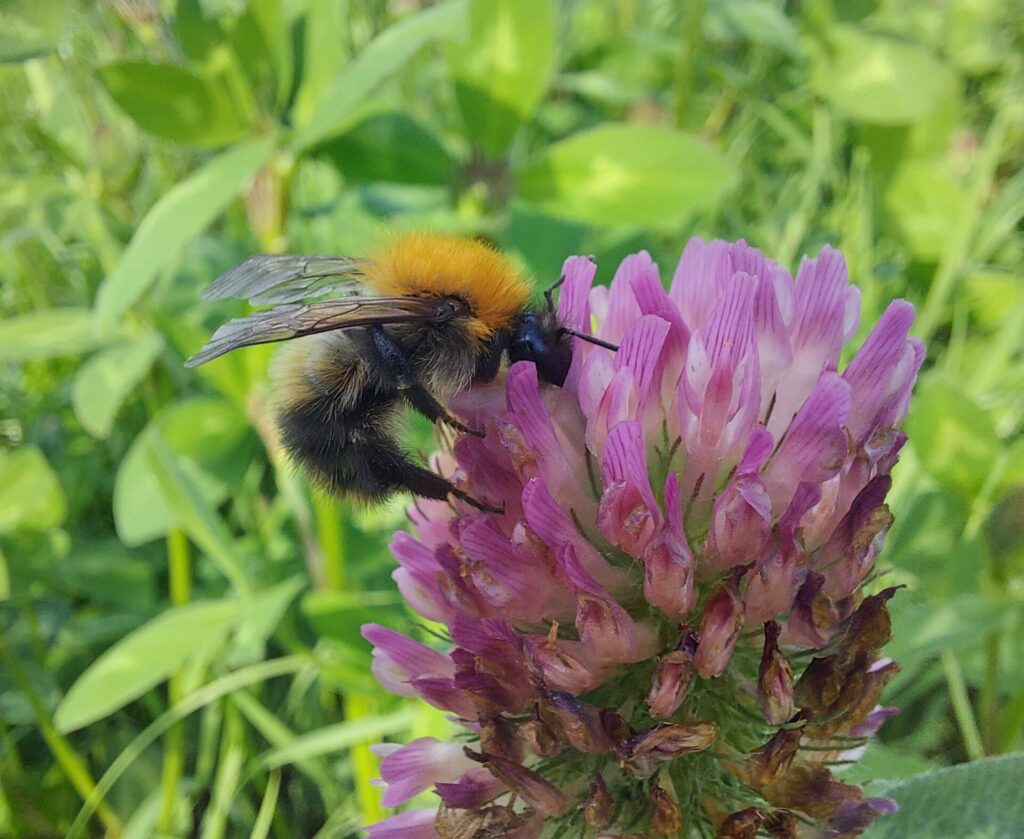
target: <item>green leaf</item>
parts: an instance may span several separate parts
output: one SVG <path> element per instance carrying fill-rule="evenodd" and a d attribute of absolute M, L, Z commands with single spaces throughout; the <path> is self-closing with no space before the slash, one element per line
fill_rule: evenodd
<path fill-rule="evenodd" d="M 965 193 L 943 167 L 932 161 L 910 161 L 899 168 L 885 192 L 883 204 L 914 256 L 923 261 L 937 261 L 961 224 L 961 209 L 967 200 Z"/>
<path fill-rule="evenodd" d="M 238 97 L 231 95 L 226 87 L 214 79 L 206 79 L 179 65 L 129 61 L 104 66 L 98 71 L 100 80 L 114 101 L 143 129 L 161 138 L 179 143 L 218 146 L 227 144 L 245 137 L 251 128 L 251 116 L 240 107 Z"/>
<path fill-rule="evenodd" d="M 923 774 L 881 787 L 883 795 L 895 799 L 901 809 L 898 813 L 882 817 L 863 835 L 865 839 L 903 839 L 907 837 L 927 837 L 931 839 L 1000 839 L 1019 835 L 1024 818 L 1024 754 L 988 758 Z"/>
<path fill-rule="evenodd" d="M 54 48 L 61 36 L 68 20 L 67 10 L 61 0 L 5 0 L 0 6 L 0 63 L 25 61 L 43 54 Z"/>
<path fill-rule="evenodd" d="M 248 425 L 244 417 L 226 400 L 210 397 L 193 397 L 170 405 L 154 417 L 133 442 L 118 468 L 114 486 L 113 503 L 114 522 L 119 537 L 125 545 L 136 546 L 160 537 L 182 523 L 160 485 L 151 460 L 155 435 L 161 436 L 172 452 L 180 458 L 180 467 L 194 491 L 208 505 L 220 504 L 228 495 L 231 484 L 245 467 Z"/>
<path fill-rule="evenodd" d="M 384 80 L 404 66 L 419 49 L 432 40 L 455 37 L 462 32 L 466 4 L 460 0 L 449 1 L 416 13 L 394 24 L 373 39 L 357 57 L 341 70 L 327 88 L 307 124 L 299 129 L 292 142 L 294 151 L 302 151 L 345 129 L 356 108 L 378 89 Z"/>
<path fill-rule="evenodd" d="M 284 107 L 292 87 L 294 70 L 292 33 L 283 16 L 281 0 L 251 0 L 246 5 L 246 11 L 239 20 L 232 35 L 232 45 L 254 89 L 265 93 L 276 110 Z"/>
<path fill-rule="evenodd" d="M 66 503 L 63 491 L 56 475 L 40 450 L 34 445 L 24 445 L 12 451 L 0 450 L 0 534 L 12 532 L 19 529 L 45 531 L 62 523 L 66 515 Z"/>
<path fill-rule="evenodd" d="M 889 125 L 913 123 L 934 111 L 957 84 L 956 74 L 922 45 L 869 33 L 852 25 L 836 25 L 829 30 L 827 40 L 813 68 L 812 82 L 817 92 L 832 104 L 835 109 L 853 120 Z"/>
<path fill-rule="evenodd" d="M 281 621 L 288 607 L 297 595 L 306 585 L 308 580 L 303 576 L 295 576 L 253 596 L 250 602 L 246 604 L 241 614 L 230 654 L 229 663 L 233 666 L 262 659 L 264 655 L 264 646 Z"/>
<path fill-rule="evenodd" d="M 454 165 L 446 150 L 427 128 L 407 115 L 399 113 L 378 114 L 363 120 L 346 133 L 320 147 L 348 180 L 371 182 L 389 182 L 428 185 L 445 185 L 449 183 L 454 171 Z"/>
<path fill-rule="evenodd" d="M 1000 441 L 992 418 L 952 384 L 932 375 L 920 384 L 906 423 L 908 434 L 923 466 L 937 482 L 955 491 L 966 501 L 971 501 L 986 481 L 1001 451 Z"/>
<path fill-rule="evenodd" d="M 260 769 L 274 768 L 346 749 L 363 742 L 374 742 L 407 729 L 417 716 L 419 710 L 410 706 L 387 715 L 363 717 L 330 725 L 304 734 L 285 746 L 268 751 L 257 761 Z"/>
<path fill-rule="evenodd" d="M 72 403 L 76 414 L 83 427 L 93 436 L 102 439 L 107 438 L 112 430 L 114 420 L 124 400 L 144 377 L 161 351 L 163 343 L 159 333 L 149 332 L 131 342 L 107 349 L 96 354 L 80 368 L 75 377 L 72 388 Z"/>
<path fill-rule="evenodd" d="M 220 600 L 190 604 L 170 609 L 128 635 L 100 656 L 75 682 L 57 708 L 54 722 L 62 732 L 73 731 L 105 717 L 137 698 L 167 678 L 198 650 L 204 650 L 220 642 L 237 616 L 239 608 L 237 601 Z"/>
<path fill-rule="evenodd" d="M 96 332 L 92 313 L 89 309 L 69 308 L 59 308 L 39 311 L 13 317 L 0 321 L 0 362 L 42 359 L 83 353 L 103 343 Z"/>
<path fill-rule="evenodd" d="M 397 629 L 401 627 L 401 622 L 396 620 L 397 610 L 380 608 L 384 606 L 397 606 L 400 602 L 399 597 L 374 597 L 371 603 L 369 595 L 324 589 L 315 589 L 306 593 L 301 600 L 301 610 L 318 636 L 330 638 L 346 644 L 359 637 L 360 627 L 366 623 L 380 623 Z"/>
<path fill-rule="evenodd" d="M 276 137 L 272 135 L 261 139 L 243 143 L 217 156 L 168 191 L 153 207 L 141 222 L 115 269 L 101 284 L 96 300 L 96 322 L 101 333 L 109 331 L 120 316 L 146 292 L 160 270 L 168 266 L 188 243 L 229 206 L 243 185 L 269 158 L 275 146 Z"/>
<path fill-rule="evenodd" d="M 574 135 L 543 150 L 518 175 L 520 197 L 554 216 L 600 225 L 661 226 L 677 223 L 684 214 L 712 207 L 728 187 L 732 176 L 731 166 L 719 152 L 690 135 L 659 126 L 639 124 L 606 124 Z"/>
<path fill-rule="evenodd" d="M 168 505 L 186 533 L 212 561 L 240 594 L 249 595 L 251 588 L 249 581 L 243 569 L 230 530 L 211 504 L 204 498 L 186 472 L 182 459 L 171 450 L 162 436 L 158 433 L 150 440 L 149 463 L 160 490 Z"/>
<path fill-rule="evenodd" d="M 550 0 L 469 0 L 469 32 L 465 45 L 450 45 L 449 64 L 454 81 L 456 94 L 464 119 L 466 136 L 488 156 L 497 157 L 506 150 L 519 126 L 531 116 L 547 90 L 554 66 L 557 24 L 555 3 Z"/>
<path fill-rule="evenodd" d="M 785 13 L 771 3 L 764 0 L 726 0 L 711 4 L 707 11 L 705 30 L 710 37 L 722 41 L 740 37 L 756 44 L 763 44 L 780 50 L 793 57 L 803 57 L 804 51 L 797 29 Z"/>

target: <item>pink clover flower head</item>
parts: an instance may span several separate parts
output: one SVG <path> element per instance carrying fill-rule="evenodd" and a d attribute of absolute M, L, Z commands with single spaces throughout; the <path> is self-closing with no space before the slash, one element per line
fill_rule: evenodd
<path fill-rule="evenodd" d="M 572 366 L 562 389 L 541 383 L 532 363 L 518 362 L 493 384 L 474 387 L 456 397 L 452 409 L 486 436 L 461 436 L 439 462 L 465 492 L 505 512 L 482 512 L 466 504 L 419 501 L 409 509 L 416 535 L 398 534 L 392 542 L 398 587 L 415 612 L 449 627 L 451 643 L 436 649 L 379 626 L 365 627 L 379 681 L 396 694 L 421 697 L 467 728 L 457 745 L 428 740 L 387 748 L 382 770 L 387 806 L 432 788 L 441 800 L 437 810 L 404 812 L 370 828 L 370 836 L 510 836 L 655 834 L 681 823 L 702 833 L 855 836 L 892 805 L 836 778 L 830 764 L 851 758 L 893 710 L 879 705 L 882 689 L 898 668 L 879 652 L 889 638 L 888 589 L 866 597 L 862 591 L 892 520 L 884 501 L 904 435 L 899 429 L 925 349 L 908 334 L 915 314 L 909 302 L 893 301 L 845 366 L 840 355 L 858 328 L 860 293 L 849 282 L 843 255 L 828 246 L 791 273 L 746 243 L 690 239 L 667 286 L 647 252 L 626 257 L 608 287 L 592 287 L 597 266 L 585 257 L 566 259 L 558 314 L 564 325 L 618 346 L 616 351 L 575 338 Z"/>

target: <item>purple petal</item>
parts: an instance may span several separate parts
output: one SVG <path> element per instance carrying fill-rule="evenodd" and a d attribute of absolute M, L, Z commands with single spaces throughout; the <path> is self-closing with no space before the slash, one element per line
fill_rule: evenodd
<path fill-rule="evenodd" d="M 694 558 L 686 539 L 683 524 L 683 515 L 678 476 L 671 472 L 666 479 L 664 490 L 665 517 L 662 528 L 648 546 L 643 558 L 645 568 L 644 581 L 644 593 L 646 600 L 673 620 L 682 621 L 693 607 L 697 596 L 694 587 Z"/>
<path fill-rule="evenodd" d="M 792 364 L 779 381 L 774 398 L 774 406 L 766 427 L 778 440 L 796 412 L 812 391 L 822 371 L 836 369 L 841 347 L 856 325 L 856 312 L 859 305 L 859 292 L 848 283 L 845 259 L 838 251 L 826 246 L 816 260 L 804 260 L 798 274 L 795 289 L 795 314 L 790 330 L 790 342 L 793 353 Z"/>
<path fill-rule="evenodd" d="M 629 663 L 639 661 L 653 654 L 654 635 L 635 622 L 622 607 L 581 565 L 571 545 L 566 545 L 558 554 L 559 560 L 575 590 L 577 601 L 576 626 L 584 646 L 598 662 L 619 663 Z"/>
<path fill-rule="evenodd" d="M 375 676 L 382 685 L 393 693 L 410 696 L 417 693 L 409 684 L 410 679 L 421 676 L 449 677 L 454 674 L 454 666 L 449 658 L 398 632 L 376 624 L 366 624 L 361 629 L 362 637 L 374 645 L 372 668 Z"/>
<path fill-rule="evenodd" d="M 774 511 L 779 514 L 788 506 L 799 483 L 804 481 L 822 483 L 837 473 L 846 456 L 848 444 L 843 427 L 850 410 L 850 389 L 848 384 L 836 373 L 824 373 L 786 431 L 785 436 L 765 472 L 765 484 L 772 499 Z"/>
<path fill-rule="evenodd" d="M 625 422 L 619 424 L 609 433 L 604 452 L 601 476 L 604 491 L 598 511 L 598 526 L 613 545 L 620 546 L 633 557 L 639 558 L 661 522 L 660 510 L 649 483 L 646 455 L 641 425 L 637 422 Z"/>
<path fill-rule="evenodd" d="M 401 567 L 391 574 L 405 599 L 416 612 L 431 620 L 445 622 L 451 615 L 450 605 L 446 602 L 438 588 L 438 573 L 440 569 L 432 550 L 404 531 L 399 531 L 395 535 L 389 548 Z"/>
<path fill-rule="evenodd" d="M 637 396 L 640 401 L 645 400 L 650 392 L 659 387 L 664 364 L 662 354 L 671 326 L 669 322 L 655 315 L 644 315 L 635 322 L 623 338 L 618 351 L 614 356 L 616 369 L 628 368 L 632 373 Z"/>
<path fill-rule="evenodd" d="M 451 783 L 437 783 L 434 789 L 447 807 L 470 810 L 479 808 L 508 790 L 507 786 L 495 777 L 485 768 L 475 768 Z"/>
<path fill-rule="evenodd" d="M 670 297 L 681 311 L 684 321 L 691 333 L 703 327 L 710 316 L 719 296 L 721 287 L 731 275 L 732 271 L 730 262 L 728 244 L 720 240 L 706 242 L 698 237 L 693 237 L 686 244 L 675 272 L 669 293 Z"/>
<path fill-rule="evenodd" d="M 475 764 L 464 755 L 462 747 L 455 743 L 443 742 L 426 736 L 413 741 L 383 758 L 380 768 L 381 778 L 388 786 L 380 801 L 386 807 L 396 807 L 438 782 L 454 781 L 467 771 L 475 768 Z"/>
<path fill-rule="evenodd" d="M 584 256 L 572 256 L 564 261 L 561 274 L 565 281 L 560 287 L 557 313 L 559 322 L 578 331 L 589 333 L 591 326 L 588 299 L 597 267 L 593 260 Z"/>
<path fill-rule="evenodd" d="M 623 573 L 613 568 L 581 533 L 570 516 L 553 498 L 543 480 L 538 478 L 529 482 L 523 489 L 522 501 L 526 523 L 532 532 L 556 555 L 565 545 L 572 545 L 577 558 L 584 568 L 607 589 L 614 592 L 622 590 L 626 583 Z"/>
<path fill-rule="evenodd" d="M 853 406 L 847 424 L 854 442 L 859 445 L 865 441 L 897 394 L 901 396 L 913 381 L 919 365 L 914 348 L 909 342 L 908 334 L 914 319 L 914 307 L 905 301 L 898 300 L 892 302 L 843 373 L 843 378 L 850 384 Z"/>
<path fill-rule="evenodd" d="M 644 274 L 652 273 L 654 277 L 658 276 L 657 269 L 646 250 L 626 257 L 619 266 L 609 287 L 607 313 L 600 325 L 600 334 L 603 339 L 616 343 L 620 342 L 628 331 L 642 315 L 632 290 L 633 279 Z"/>
<path fill-rule="evenodd" d="M 437 808 L 428 808 L 407 811 L 366 827 L 368 834 L 367 839 L 439 839 L 435 826 Z"/>
<path fill-rule="evenodd" d="M 508 537 L 492 517 L 472 518 L 459 534 L 460 543 L 468 558 L 467 573 L 475 588 L 490 606 L 507 616 L 534 622 L 544 616 L 548 599 L 546 594 L 559 584 L 548 566 L 538 558 L 524 551 L 517 551 Z"/>

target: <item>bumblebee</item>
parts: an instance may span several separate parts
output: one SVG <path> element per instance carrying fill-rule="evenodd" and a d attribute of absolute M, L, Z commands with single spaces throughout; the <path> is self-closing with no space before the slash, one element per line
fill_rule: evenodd
<path fill-rule="evenodd" d="M 413 460 L 399 444 L 399 423 L 406 404 L 432 421 L 465 433 L 483 435 L 450 414 L 443 403 L 471 383 L 493 381 L 504 359 L 534 361 L 541 379 L 556 386 L 564 384 L 572 358 L 572 336 L 616 348 L 560 324 L 555 313 L 551 287 L 545 294 L 546 308 L 529 307 L 529 286 L 508 259 L 484 243 L 442 234 L 409 234 L 393 240 L 370 258 L 280 255 L 256 255 L 219 278 L 202 295 L 205 299 L 239 298 L 274 307 L 225 323 L 185 365 L 195 367 L 240 347 L 306 337 L 285 349 L 276 366 L 276 419 L 285 451 L 320 485 L 332 493 L 377 502 L 402 489 L 429 499 L 458 498 L 480 509 L 497 511 Z"/>

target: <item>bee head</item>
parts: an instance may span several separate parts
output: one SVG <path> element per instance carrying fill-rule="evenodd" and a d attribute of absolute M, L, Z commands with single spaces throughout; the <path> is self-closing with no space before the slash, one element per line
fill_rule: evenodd
<path fill-rule="evenodd" d="M 553 312 L 547 311 L 540 312 L 528 310 L 521 315 L 515 323 L 509 343 L 508 354 L 511 363 L 523 360 L 535 362 L 540 379 L 560 387 L 564 384 L 572 359 L 572 338 L 562 327 Z"/>

